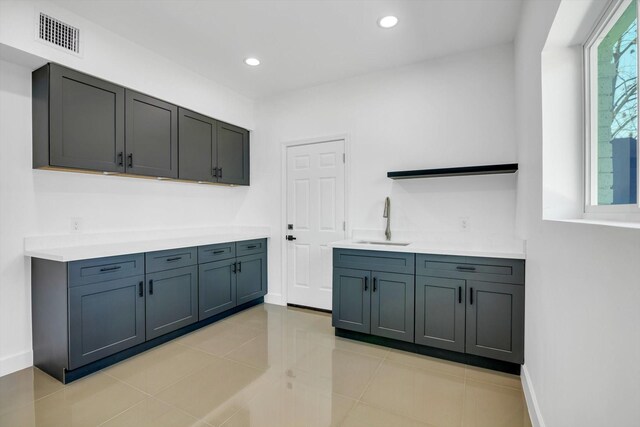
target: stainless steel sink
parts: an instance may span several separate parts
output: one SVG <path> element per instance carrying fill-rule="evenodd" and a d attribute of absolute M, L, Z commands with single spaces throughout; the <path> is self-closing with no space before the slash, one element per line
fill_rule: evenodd
<path fill-rule="evenodd" d="M 407 246 L 411 243 L 407 242 L 400 242 L 380 241 L 373 241 L 362 240 L 358 241 L 355 241 L 355 243 L 362 244 L 380 245 L 393 246 Z"/>

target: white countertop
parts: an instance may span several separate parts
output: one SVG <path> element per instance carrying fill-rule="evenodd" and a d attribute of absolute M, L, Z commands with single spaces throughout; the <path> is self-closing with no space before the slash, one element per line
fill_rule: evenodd
<path fill-rule="evenodd" d="M 384 251 L 410 253 L 431 254 L 465 256 L 516 259 L 526 259 L 524 245 L 505 243 L 472 244 L 459 242 L 437 242 L 419 241 L 411 242 L 407 245 L 402 246 L 398 245 L 393 245 L 362 243 L 361 242 L 366 240 L 383 242 L 383 239 L 350 239 L 331 243 L 329 246 L 333 248 Z"/>
<path fill-rule="evenodd" d="M 122 231 L 111 233 L 77 234 L 50 236 L 31 236 L 25 238 L 25 256 L 39 258 L 61 262 L 65 262 L 112 256 L 156 251 L 161 250 L 205 245 L 270 237 L 270 227 L 246 227 L 234 226 L 229 227 L 194 228 L 166 230 Z"/>

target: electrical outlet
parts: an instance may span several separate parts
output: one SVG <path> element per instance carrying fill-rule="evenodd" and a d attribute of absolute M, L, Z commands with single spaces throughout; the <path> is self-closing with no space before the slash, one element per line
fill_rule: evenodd
<path fill-rule="evenodd" d="M 461 231 L 468 231 L 470 227 L 470 224 L 469 217 L 460 217 L 458 218 L 459 222 L 459 226 Z"/>
<path fill-rule="evenodd" d="M 72 218 L 71 219 L 70 225 L 71 231 L 71 233 L 81 233 L 82 231 L 83 226 L 83 222 L 82 218 L 76 217 Z"/>

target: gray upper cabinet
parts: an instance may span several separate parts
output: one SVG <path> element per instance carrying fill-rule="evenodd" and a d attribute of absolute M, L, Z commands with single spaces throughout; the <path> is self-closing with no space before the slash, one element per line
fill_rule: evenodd
<path fill-rule="evenodd" d="M 178 114 L 176 106 L 152 97 L 130 90 L 126 90 L 126 171 L 133 174 L 159 177 L 178 178 Z"/>
<path fill-rule="evenodd" d="M 373 271 L 372 275 L 371 292 L 371 334 L 410 342 L 414 342 L 414 275 L 382 272 Z"/>
<path fill-rule="evenodd" d="M 216 170 L 217 164 L 217 126 L 215 120 L 197 113 L 179 107 L 179 178 L 187 180 L 218 182 Z"/>
<path fill-rule="evenodd" d="M 370 333 L 371 327 L 371 294 L 370 290 L 371 278 L 371 271 L 343 268 L 334 268 L 333 277 L 333 296 L 332 323 L 334 327 L 365 333 Z"/>
<path fill-rule="evenodd" d="M 520 364 L 524 363 L 524 287 L 520 285 L 473 281 L 467 281 L 468 295 L 466 325 L 466 352 L 472 354 Z"/>
<path fill-rule="evenodd" d="M 250 173 L 250 135 L 248 130 L 196 113 L 161 100 L 59 65 L 50 63 L 32 72 L 32 102 L 33 168 L 64 168 L 118 173 L 237 185 L 249 185 Z"/>
<path fill-rule="evenodd" d="M 74 369 L 141 343 L 145 342 L 145 316 L 144 275 L 90 284 L 69 288 L 69 369 Z"/>
<path fill-rule="evenodd" d="M 228 184 L 245 185 L 249 185 L 249 132 L 245 129 L 222 122 L 218 122 L 217 135 L 217 172 L 218 182 Z"/>
<path fill-rule="evenodd" d="M 465 315 L 466 287 L 465 280 L 433 277 L 416 276 L 415 329 L 415 342 L 421 344 L 453 351 L 464 352 L 465 348 Z"/>
<path fill-rule="evenodd" d="M 35 71 L 32 76 L 33 90 L 33 166 L 37 168 L 49 166 L 115 172 L 124 172 L 124 124 L 125 92 L 122 87 L 55 64 L 49 64 Z"/>
<path fill-rule="evenodd" d="M 147 274 L 146 321 L 146 336 L 148 340 L 152 339 L 193 323 L 198 320 L 198 270 L 196 265 Z"/>

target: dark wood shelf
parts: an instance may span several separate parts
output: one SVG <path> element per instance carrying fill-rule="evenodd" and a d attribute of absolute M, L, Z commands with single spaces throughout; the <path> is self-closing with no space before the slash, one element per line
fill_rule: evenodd
<path fill-rule="evenodd" d="M 475 175 L 501 174 L 514 173 L 518 170 L 518 163 L 510 163 L 508 164 L 485 165 L 444 168 L 387 172 L 387 177 L 393 179 L 404 179 L 427 178 Z"/>

